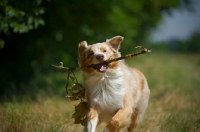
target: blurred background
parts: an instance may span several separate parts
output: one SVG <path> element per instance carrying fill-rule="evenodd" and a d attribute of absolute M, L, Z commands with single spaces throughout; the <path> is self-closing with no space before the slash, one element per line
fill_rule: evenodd
<path fill-rule="evenodd" d="M 141 55 L 143 57 L 134 58 L 127 62 L 132 66 L 138 67 L 147 75 L 152 93 L 152 99 L 158 100 L 165 92 L 172 93 L 183 86 L 187 86 L 185 93 L 191 92 L 189 87 L 197 88 L 190 94 L 199 93 L 199 81 L 200 74 L 199 70 L 200 62 L 200 1 L 198 0 L 110 0 L 100 0 L 98 1 L 86 0 L 1 0 L 0 5 L 0 101 L 3 103 L 11 101 L 37 101 L 43 98 L 50 98 L 55 96 L 64 97 L 67 72 L 65 71 L 53 68 L 51 64 L 58 65 L 62 61 L 66 67 L 77 67 L 77 54 L 78 44 L 82 41 L 86 40 L 90 44 L 98 42 L 102 42 L 117 35 L 121 35 L 125 38 L 120 50 L 122 54 L 135 53 L 135 46 L 141 45 L 153 51 L 149 54 Z M 199 101 L 198 96 L 193 96 L 195 101 Z M 81 76 L 78 71 L 77 76 L 81 81 Z M 182 80 L 176 80 L 182 75 Z M 188 74 L 181 75 L 187 71 Z M 200 119 L 195 119 L 198 123 Z M 150 105 L 152 108 L 155 104 Z M 180 67 L 184 68 L 181 71 Z"/>

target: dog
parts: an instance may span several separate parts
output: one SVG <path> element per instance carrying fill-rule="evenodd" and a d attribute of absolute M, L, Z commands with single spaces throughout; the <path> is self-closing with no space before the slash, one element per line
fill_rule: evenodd
<path fill-rule="evenodd" d="M 139 70 L 130 68 L 125 64 L 124 60 L 120 60 L 107 64 L 103 64 L 95 66 L 91 68 L 86 68 L 82 70 L 83 79 L 84 81 L 85 91 L 88 108 L 87 119 L 87 123 L 83 131 L 88 132 L 95 132 L 98 124 L 102 122 L 106 123 L 104 130 L 104 132 L 118 132 L 122 129 L 126 127 L 129 132 L 133 132 L 136 127 L 141 121 L 147 107 L 150 94 L 150 92 L 147 81 L 145 77 Z M 124 38 L 120 36 L 116 36 L 112 38 L 105 41 L 107 42 L 93 44 L 88 46 L 86 41 L 79 43 L 78 50 L 78 62 L 80 67 L 84 67 L 92 64 L 96 64 L 104 62 L 107 60 L 117 58 L 121 56 L 119 51 L 120 45 Z"/>

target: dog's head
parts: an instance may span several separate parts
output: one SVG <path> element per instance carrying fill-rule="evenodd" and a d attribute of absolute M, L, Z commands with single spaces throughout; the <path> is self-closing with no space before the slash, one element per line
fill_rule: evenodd
<path fill-rule="evenodd" d="M 111 59 L 117 58 L 121 56 L 119 51 L 118 53 L 118 51 L 120 47 L 120 43 L 123 41 L 123 37 L 119 36 L 117 36 L 105 41 L 107 42 L 92 44 L 94 45 L 87 45 L 87 43 L 88 42 L 84 41 L 79 44 L 79 50 L 78 48 L 79 53 L 79 57 L 78 62 L 80 67 L 84 67 L 93 64 L 97 64 L 105 61 Z M 116 68 L 118 66 L 118 62 L 114 61 L 116 62 L 113 62 L 108 65 L 109 64 L 104 64 L 96 66 L 92 68 L 88 68 L 83 70 L 85 72 L 96 72 L 105 73 L 107 70 Z"/>

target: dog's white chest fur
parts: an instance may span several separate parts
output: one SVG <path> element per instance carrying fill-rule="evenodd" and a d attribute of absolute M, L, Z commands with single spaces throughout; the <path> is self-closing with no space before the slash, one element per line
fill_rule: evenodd
<path fill-rule="evenodd" d="M 108 111 L 113 112 L 123 107 L 123 100 L 125 92 L 125 88 L 123 86 L 123 73 L 120 68 L 117 69 L 113 70 L 109 70 L 105 73 L 104 74 L 98 73 L 92 73 L 86 76 L 85 80 L 85 84 L 87 88 L 90 99 L 91 104 L 99 108 L 100 108 L 100 113 L 102 112 L 103 114 L 104 110 Z"/>

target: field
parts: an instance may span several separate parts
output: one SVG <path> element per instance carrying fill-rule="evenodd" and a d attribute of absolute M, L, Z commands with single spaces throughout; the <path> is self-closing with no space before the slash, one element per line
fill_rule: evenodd
<path fill-rule="evenodd" d="M 184 54 L 162 53 L 150 53 L 135 57 L 127 60 L 128 64 L 141 70 L 146 75 L 151 91 L 149 103 L 143 122 L 137 127 L 136 132 L 200 132 L 200 54 Z M 43 83 L 54 84 L 55 80 L 58 83 L 60 79 L 59 89 L 63 89 L 57 95 L 52 93 L 49 95 L 48 91 L 38 91 L 33 93 L 37 99 L 28 98 L 29 94 L 21 97 L 15 97 L 20 99 L 16 99 L 13 97 L 12 101 L 5 101 L 0 103 L 0 132 L 78 132 L 82 130 L 81 125 L 74 125 L 71 116 L 74 110 L 74 105 L 78 104 L 78 102 L 69 102 L 64 96 L 64 92 L 66 73 L 61 73 L 59 72 L 45 78 Z M 42 85 L 38 85 L 36 86 L 45 87 Z M 32 82 L 38 84 L 42 83 Z M 50 85 L 48 89 L 51 89 Z M 61 85 L 64 88 L 60 88 Z"/>

